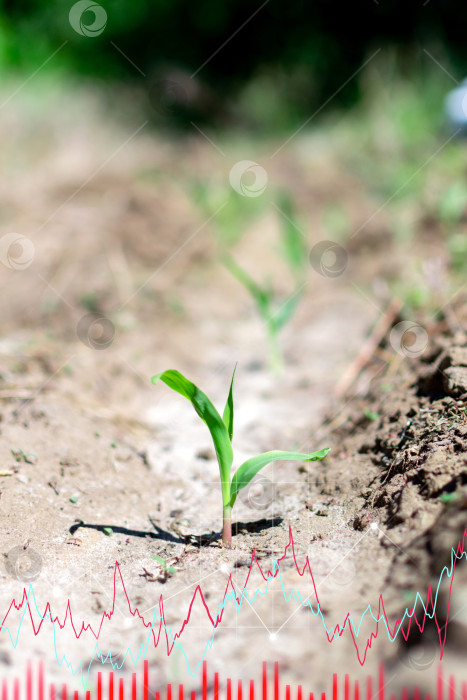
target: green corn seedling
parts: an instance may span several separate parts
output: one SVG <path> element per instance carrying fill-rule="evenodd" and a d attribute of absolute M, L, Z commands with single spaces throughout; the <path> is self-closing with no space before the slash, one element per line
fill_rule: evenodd
<path fill-rule="evenodd" d="M 282 328 L 291 318 L 301 298 L 301 293 L 297 292 L 287 299 L 282 305 L 277 308 L 274 291 L 269 284 L 258 285 L 243 268 L 241 268 L 231 257 L 226 257 L 224 262 L 227 268 L 248 291 L 252 297 L 259 313 L 266 327 L 268 347 L 268 361 L 271 369 L 278 374 L 282 368 L 283 360 L 279 342 L 279 333 Z"/>
<path fill-rule="evenodd" d="M 303 453 L 283 451 L 271 451 L 252 457 L 239 466 L 231 479 L 231 472 L 233 461 L 232 439 L 233 435 L 234 413 L 233 391 L 235 374 L 234 370 L 226 403 L 222 418 L 207 396 L 195 385 L 176 370 L 168 370 L 152 377 L 151 381 L 155 385 L 160 379 L 171 389 L 188 399 L 199 416 L 209 429 L 213 442 L 218 462 L 221 482 L 223 525 L 222 538 L 224 545 L 231 546 L 232 540 L 232 510 L 239 492 L 248 485 L 257 473 L 264 467 L 270 463 L 281 460 L 319 461 L 323 459 L 331 449 L 329 447 L 313 453 Z"/>
<path fill-rule="evenodd" d="M 307 260 L 306 246 L 301 232 L 293 222 L 294 211 L 291 198 L 284 192 L 279 201 L 283 224 L 281 230 L 282 236 L 280 254 L 287 264 L 295 284 L 294 292 L 282 303 L 278 302 L 272 286 L 269 282 L 259 284 L 240 266 L 229 256 L 224 257 L 224 264 L 237 280 L 247 289 L 254 301 L 265 326 L 267 335 L 269 367 L 278 374 L 282 368 L 283 360 L 279 342 L 279 334 L 281 330 L 293 316 L 303 295 Z"/>

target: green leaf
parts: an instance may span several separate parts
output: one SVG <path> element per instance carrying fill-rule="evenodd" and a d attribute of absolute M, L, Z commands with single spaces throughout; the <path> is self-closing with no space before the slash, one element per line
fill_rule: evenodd
<path fill-rule="evenodd" d="M 452 493 L 442 493 L 439 497 L 438 495 L 438 500 L 439 500 L 444 503 L 450 503 L 459 499 L 460 495 L 455 492 L 450 492 Z"/>
<path fill-rule="evenodd" d="M 374 412 L 369 409 L 365 409 L 364 412 L 364 416 L 369 420 L 374 421 L 378 420 L 380 416 L 379 415 L 377 412 Z"/>
<path fill-rule="evenodd" d="M 243 286 L 247 289 L 257 305 L 263 317 L 266 318 L 269 314 L 269 310 L 272 298 L 272 293 L 270 289 L 262 289 L 250 276 L 246 271 L 242 268 L 228 255 L 224 260 L 224 264 Z"/>
<path fill-rule="evenodd" d="M 166 569 L 167 567 L 167 565 L 164 559 L 161 557 L 157 555 L 151 555 L 151 558 L 157 562 L 162 568 Z"/>
<path fill-rule="evenodd" d="M 283 252 L 290 268 L 297 277 L 302 278 L 307 259 L 307 248 L 304 236 L 300 229 L 294 222 L 295 213 L 293 202 L 288 192 L 283 192 L 279 201 L 279 209 L 282 215 L 282 222 Z"/>
<path fill-rule="evenodd" d="M 280 307 L 278 311 L 273 320 L 273 324 L 276 332 L 280 330 L 290 319 L 293 315 L 302 297 L 302 291 L 298 290 L 283 303 Z"/>
<path fill-rule="evenodd" d="M 157 561 L 158 564 L 160 565 L 164 572 L 171 574 L 175 574 L 176 572 L 176 568 L 171 566 L 168 566 L 166 562 L 162 557 L 155 555 L 151 555 L 151 558 Z"/>
<path fill-rule="evenodd" d="M 107 536 L 112 536 L 113 534 L 113 529 L 110 527 L 106 527 L 108 526 L 104 527 L 103 528 L 103 533 Z"/>
<path fill-rule="evenodd" d="M 233 395 L 233 389 L 236 370 L 236 366 L 235 366 L 232 377 L 229 393 L 225 407 L 223 415 L 223 421 L 228 431 L 229 436 L 231 442 L 233 437 L 234 408 Z"/>
<path fill-rule="evenodd" d="M 223 420 L 207 396 L 195 385 L 176 370 L 168 370 L 150 378 L 152 383 L 156 384 L 160 379 L 170 388 L 189 400 L 197 413 L 206 424 L 211 434 L 219 464 L 224 505 L 227 505 L 230 499 L 230 474 L 233 458 L 233 453 L 229 434 Z"/>
<path fill-rule="evenodd" d="M 323 459 L 329 452 L 331 448 L 326 448 L 313 453 L 303 453 L 283 451 L 272 451 L 261 454 L 246 461 L 238 468 L 233 477 L 230 491 L 231 495 L 230 506 L 233 507 L 238 493 L 241 489 L 245 487 L 262 468 L 272 462 L 283 460 L 317 461 Z"/>

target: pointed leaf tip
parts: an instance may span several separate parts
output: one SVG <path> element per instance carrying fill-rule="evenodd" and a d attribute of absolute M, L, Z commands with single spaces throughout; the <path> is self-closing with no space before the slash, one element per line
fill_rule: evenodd
<path fill-rule="evenodd" d="M 329 453 L 332 449 L 329 447 L 327 447 L 310 455 L 309 459 L 304 461 L 316 461 L 324 459 Z"/>
<path fill-rule="evenodd" d="M 331 448 L 325 448 L 321 450 L 313 453 L 303 453 L 284 451 L 272 451 L 261 454 L 249 459 L 240 466 L 236 471 L 232 479 L 231 486 L 231 498 L 230 505 L 233 507 L 239 491 L 247 486 L 248 484 L 262 468 L 273 462 L 284 460 L 305 461 L 317 461 L 323 459 L 329 452 Z"/>
<path fill-rule="evenodd" d="M 233 459 L 233 452 L 227 427 L 210 400 L 198 387 L 176 370 L 167 370 L 151 378 L 151 382 L 155 383 L 160 379 L 171 389 L 189 400 L 197 414 L 207 426 L 211 434 L 215 449 L 220 469 L 224 503 L 228 503 L 228 491 L 230 479 L 230 472 Z"/>
<path fill-rule="evenodd" d="M 223 415 L 223 421 L 228 431 L 229 435 L 230 441 L 232 441 L 233 435 L 234 411 L 233 391 L 234 385 L 235 375 L 237 367 L 237 363 L 234 368 L 232 377 L 228 396 Z"/>

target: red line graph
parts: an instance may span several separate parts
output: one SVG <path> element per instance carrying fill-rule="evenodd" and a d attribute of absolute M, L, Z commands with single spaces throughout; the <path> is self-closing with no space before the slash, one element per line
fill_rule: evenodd
<path fill-rule="evenodd" d="M 7 628 L 8 617 L 12 610 L 21 611 L 25 604 L 33 632 L 37 636 L 45 622 L 52 623 L 62 629 L 69 624 L 77 640 L 85 632 L 90 632 L 98 641 L 106 620 L 110 621 L 114 615 L 117 591 L 117 584 L 119 580 L 125 596 L 130 614 L 141 621 L 142 625 L 150 631 L 154 647 L 158 647 L 165 634 L 165 649 L 168 657 L 189 623 L 195 603 L 200 600 L 206 615 L 214 630 L 221 624 L 229 591 L 240 606 L 241 594 L 237 595 L 231 576 L 229 576 L 225 589 L 223 598 L 215 608 L 221 612 L 212 615 L 200 585 L 197 585 L 188 608 L 187 613 L 177 632 L 170 635 L 166 628 L 163 594 L 159 598 L 159 625 L 152 627 L 152 620 L 146 620 L 137 607 L 132 607 L 118 562 L 115 563 L 113 581 L 113 601 L 110 610 L 103 612 L 100 622 L 96 629 L 90 623 L 82 622 L 76 625 L 73 619 L 70 600 L 68 599 L 63 619 L 53 615 L 48 601 L 43 613 L 39 615 L 40 620 L 36 623 L 27 590 L 23 589 L 22 600 L 18 603 L 13 599 L 1 623 L 3 629 Z M 342 624 L 336 624 L 331 632 L 324 630 L 329 643 L 342 636 L 347 628 L 355 647 L 359 664 L 364 666 L 367 654 L 378 634 L 383 620 L 390 640 L 394 640 L 399 631 L 407 641 L 414 620 L 421 634 L 423 633 L 428 615 L 432 616 L 437 628 L 440 647 L 440 659 L 442 659 L 446 640 L 448 616 L 456 563 L 464 552 L 464 546 L 467 533 L 466 529 L 456 548 L 453 559 L 450 585 L 444 625 L 438 621 L 431 584 L 427 586 L 426 602 L 420 620 L 416 611 L 410 608 L 405 630 L 400 616 L 391 627 L 386 613 L 382 593 L 379 597 L 374 630 L 363 645 L 363 652 L 359 647 L 357 635 L 354 630 L 350 613 L 347 613 Z M 292 529 L 289 527 L 289 539 L 282 556 L 276 560 L 278 567 L 264 573 L 253 550 L 250 565 L 242 590 L 245 590 L 254 569 L 258 570 L 264 581 L 273 580 L 279 573 L 280 562 L 291 553 L 299 576 L 303 577 L 307 572 L 310 576 L 316 601 L 320 606 L 318 593 L 308 557 L 300 570 L 295 553 Z M 242 687 L 242 700 L 245 694 Z M 121 686 L 118 690 L 120 700 Z M 263 696 L 262 700 L 268 700 Z"/>

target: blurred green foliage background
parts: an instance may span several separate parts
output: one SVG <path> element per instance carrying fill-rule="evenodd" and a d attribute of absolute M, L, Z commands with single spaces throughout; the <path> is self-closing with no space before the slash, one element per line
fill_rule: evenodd
<path fill-rule="evenodd" d="M 103 79 L 143 82 L 161 98 L 170 104 L 172 121 L 178 111 L 182 125 L 191 116 L 208 121 L 239 120 L 233 107 L 239 95 L 252 104 L 251 116 L 255 114 L 255 101 L 267 102 L 270 95 L 278 95 L 281 108 L 277 125 L 306 115 L 337 91 L 333 105 L 354 103 L 360 95 L 360 81 L 349 79 L 373 52 L 391 46 L 396 48 L 398 72 L 409 75 L 419 57 L 421 48 L 431 48 L 462 76 L 467 69 L 466 34 L 467 4 L 439 0 L 405 3 L 401 0 L 366 0 L 359 3 L 337 3 L 324 0 L 270 0 L 254 2 L 250 0 L 198 0 L 194 3 L 181 0 L 101 0 L 108 17 L 105 31 L 94 37 L 81 36 L 69 26 L 69 12 L 74 3 L 69 0 L 4 0 L 0 7 L 0 62 L 3 72 L 14 69 L 33 72 L 65 41 L 58 58 L 50 60 L 49 70 L 73 71 L 78 74 Z M 82 16 L 84 24 L 93 22 L 93 13 L 89 11 Z M 189 81 L 193 73 L 196 80 L 184 85 L 183 76 Z M 255 87 L 250 93 L 245 86 L 253 83 Z"/>

